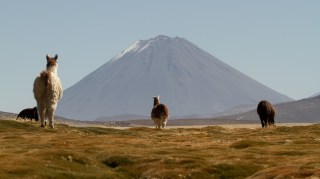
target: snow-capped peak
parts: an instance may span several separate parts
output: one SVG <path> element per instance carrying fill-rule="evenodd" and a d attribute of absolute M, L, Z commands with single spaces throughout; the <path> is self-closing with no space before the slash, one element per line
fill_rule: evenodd
<path fill-rule="evenodd" d="M 139 40 L 135 42 L 119 54 L 114 57 L 111 61 L 115 61 L 119 59 L 125 55 L 127 54 L 134 53 L 138 53 L 148 48 L 151 44 L 156 43 L 161 43 L 161 41 L 170 40 L 171 38 L 167 36 L 163 35 L 162 35 L 157 36 L 157 37 L 146 40 Z M 178 38 L 177 36 L 176 38 Z"/>
<path fill-rule="evenodd" d="M 58 105 L 57 115 L 69 118 L 91 120 L 107 116 L 120 116 L 124 114 L 140 115 L 149 116 L 151 110 L 153 106 L 153 96 L 157 95 L 161 95 L 162 99 L 162 103 L 166 104 L 169 108 L 171 116 L 180 116 L 213 114 L 219 112 L 241 105 L 249 105 L 258 103 L 262 99 L 266 99 L 274 103 L 287 101 L 291 99 L 284 96 L 261 84 L 238 71 L 184 39 L 179 37 L 172 38 L 161 35 L 154 38 L 137 41 L 98 69 L 90 74 L 73 86 L 65 90 L 65 94 Z"/>

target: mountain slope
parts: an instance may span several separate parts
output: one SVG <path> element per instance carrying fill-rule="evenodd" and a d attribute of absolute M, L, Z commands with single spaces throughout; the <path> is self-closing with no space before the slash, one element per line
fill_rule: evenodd
<path fill-rule="evenodd" d="M 311 96 L 309 97 L 315 97 L 320 95 L 320 91 L 319 93 L 314 94 Z"/>
<path fill-rule="evenodd" d="M 238 105 L 255 104 L 261 99 L 267 99 L 275 103 L 287 101 L 291 99 L 280 94 L 250 78 L 242 73 L 236 70 L 184 39 L 179 37 L 171 38 L 164 36 L 159 36 L 146 40 L 141 40 L 136 42 L 121 53 L 71 87 L 64 91 L 64 95 L 58 106 L 57 115 L 69 118 L 91 120 L 106 116 L 125 115 L 140 115 L 149 116 L 153 103 L 152 96 L 160 95 L 160 101 L 169 106 L 171 116 L 178 116 L 211 114 L 229 109 Z"/>

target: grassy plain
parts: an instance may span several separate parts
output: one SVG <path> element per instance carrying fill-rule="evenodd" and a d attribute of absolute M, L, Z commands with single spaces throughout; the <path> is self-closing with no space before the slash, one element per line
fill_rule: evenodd
<path fill-rule="evenodd" d="M 40 128 L 38 124 L 30 121 L 25 122 L 10 120 L 0 120 L 0 178 L 320 178 L 320 125 L 284 127 L 273 127 L 265 129 L 257 128 L 252 129 L 246 128 L 231 128 L 215 126 L 211 126 L 200 128 L 171 128 L 163 130 L 157 130 L 152 128 L 140 127 L 121 129 L 90 127 L 72 127 L 62 124 L 57 124 L 54 130 L 47 128 Z"/>

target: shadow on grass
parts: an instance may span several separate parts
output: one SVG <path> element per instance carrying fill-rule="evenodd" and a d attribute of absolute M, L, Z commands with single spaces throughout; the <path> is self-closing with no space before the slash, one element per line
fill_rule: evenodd
<path fill-rule="evenodd" d="M 220 163 L 222 164 L 217 164 L 205 170 L 213 176 L 213 178 L 218 178 L 222 179 L 227 178 L 235 178 L 233 179 L 240 178 L 244 178 L 252 175 L 262 169 L 262 167 L 251 164 L 240 163 L 238 164 L 232 164 Z"/>
<path fill-rule="evenodd" d="M 127 157 L 126 156 L 122 156 L 116 155 L 114 156 L 110 156 L 102 161 L 102 163 L 111 168 L 115 168 L 121 166 L 127 166 L 133 164 L 133 161 Z"/>
<path fill-rule="evenodd" d="M 249 140 L 241 140 L 243 141 L 239 141 L 234 143 L 229 146 L 232 148 L 239 149 L 243 149 L 256 146 L 262 146 L 266 144 L 265 142 L 260 142 Z"/>

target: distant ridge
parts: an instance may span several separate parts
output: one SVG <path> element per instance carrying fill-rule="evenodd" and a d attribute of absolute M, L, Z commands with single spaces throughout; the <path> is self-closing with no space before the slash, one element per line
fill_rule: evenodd
<path fill-rule="evenodd" d="M 277 104 L 275 105 L 276 113 L 275 122 L 278 123 L 288 122 L 289 123 L 320 123 L 320 96 L 315 96 L 317 97 L 314 97 L 303 99 L 296 101 L 289 102 Z M 259 121 L 259 118 L 257 114 L 256 109 L 247 112 L 235 115 L 227 116 L 226 116 L 222 118 L 229 119 L 252 120 L 256 120 Z"/>
<path fill-rule="evenodd" d="M 172 38 L 161 35 L 154 38 L 137 41 L 96 70 L 91 73 L 74 85 L 64 91 L 64 96 L 60 101 L 57 109 L 56 114 L 63 117 L 84 120 L 108 119 L 113 116 L 129 115 L 138 116 L 150 116 L 150 112 L 152 108 L 152 96 L 160 95 L 160 101 L 169 107 L 171 117 L 176 117 L 204 115 L 209 115 L 224 111 L 242 105 L 250 105 L 255 104 L 262 99 L 266 99 L 274 103 L 290 101 L 291 99 L 261 84 L 221 61 L 215 57 L 183 38 L 178 37 Z"/>
<path fill-rule="evenodd" d="M 317 93 L 309 97 L 313 97 L 320 96 L 320 92 L 318 93 Z"/>
<path fill-rule="evenodd" d="M 0 118 L 1 120 L 6 119 L 12 119 L 17 117 L 17 114 L 13 113 L 5 112 L 0 111 Z"/>

